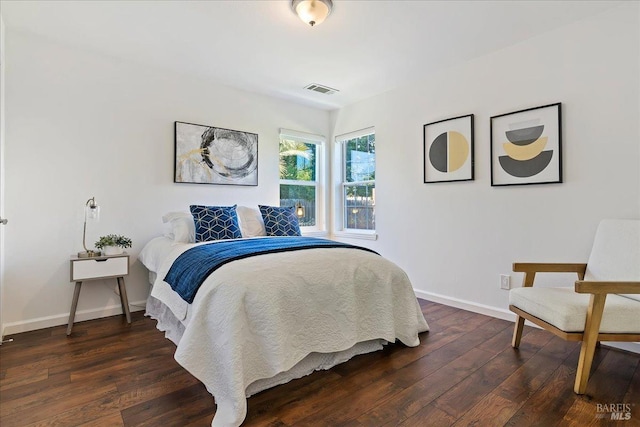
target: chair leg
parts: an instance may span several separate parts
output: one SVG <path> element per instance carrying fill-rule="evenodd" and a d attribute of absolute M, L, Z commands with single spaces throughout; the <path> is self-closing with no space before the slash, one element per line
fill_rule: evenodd
<path fill-rule="evenodd" d="M 513 335 L 512 340 L 512 346 L 513 348 L 517 348 L 519 347 L 523 331 L 524 324 L 525 320 L 523 317 L 517 316 L 516 322 L 515 322 Z"/>
<path fill-rule="evenodd" d="M 592 364 L 596 345 L 605 302 L 606 298 L 606 294 L 591 294 L 581 349 L 574 388 L 575 394 L 585 394 Z"/>

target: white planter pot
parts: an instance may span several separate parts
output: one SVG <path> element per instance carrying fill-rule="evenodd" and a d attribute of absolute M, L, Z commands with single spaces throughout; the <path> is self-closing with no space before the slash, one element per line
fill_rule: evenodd
<path fill-rule="evenodd" d="M 117 246 L 105 246 L 103 249 L 103 254 L 107 256 L 112 255 L 118 255 L 123 253 L 124 251 L 125 250 L 121 247 Z"/>

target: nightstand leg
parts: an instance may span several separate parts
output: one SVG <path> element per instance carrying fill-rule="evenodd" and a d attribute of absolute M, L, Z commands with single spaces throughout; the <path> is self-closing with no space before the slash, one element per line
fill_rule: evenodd
<path fill-rule="evenodd" d="M 74 295 L 73 297 L 72 304 L 69 317 L 68 325 L 66 334 L 70 336 L 74 320 L 76 311 L 82 282 L 80 281 L 75 283 Z"/>
<path fill-rule="evenodd" d="M 123 277 L 118 277 L 117 280 L 118 283 L 121 302 L 123 312 L 126 316 L 127 321 L 130 325 L 131 321 L 131 317 L 126 290 L 125 282 Z"/>

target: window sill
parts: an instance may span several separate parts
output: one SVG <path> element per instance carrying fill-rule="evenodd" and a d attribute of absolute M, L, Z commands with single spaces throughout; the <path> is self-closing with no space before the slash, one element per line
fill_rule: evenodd
<path fill-rule="evenodd" d="M 350 238 L 355 239 L 370 240 L 374 241 L 378 239 L 378 234 L 374 232 L 358 232 L 342 231 L 338 231 L 333 233 L 333 237 L 344 238 Z"/>
<path fill-rule="evenodd" d="M 302 228 L 301 233 L 303 236 L 314 237 L 328 237 L 329 233 L 326 231 L 318 230 L 310 231 L 306 231 Z"/>

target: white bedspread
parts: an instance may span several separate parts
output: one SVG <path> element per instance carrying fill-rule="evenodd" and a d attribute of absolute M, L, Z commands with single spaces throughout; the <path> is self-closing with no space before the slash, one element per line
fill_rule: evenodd
<path fill-rule="evenodd" d="M 182 301 L 163 280 L 175 257 L 193 245 L 185 244 L 171 252 L 161 267 L 151 295 L 166 304 L 187 327 L 177 347 L 175 359 L 203 383 L 215 397 L 217 408 L 212 426 L 239 426 L 246 416 L 246 389 L 253 382 L 289 370 L 311 352 L 330 353 L 348 349 L 358 342 L 381 339 L 393 342 L 397 339 L 409 346 L 419 345 L 418 333 L 429 330 L 406 274 L 394 264 L 379 256 L 362 250 L 326 248 L 262 255 L 232 262 L 220 268 L 204 282 L 191 306 Z"/>

